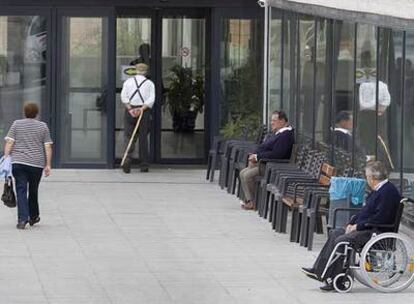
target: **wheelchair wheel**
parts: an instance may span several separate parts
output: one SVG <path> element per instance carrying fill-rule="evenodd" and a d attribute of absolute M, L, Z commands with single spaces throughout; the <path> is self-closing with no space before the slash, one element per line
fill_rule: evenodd
<path fill-rule="evenodd" d="M 350 275 L 343 273 L 336 275 L 333 281 L 333 285 L 336 291 L 340 293 L 346 293 L 350 291 L 352 289 L 354 280 L 353 279 Z"/>
<path fill-rule="evenodd" d="M 412 259 L 414 256 L 414 252 L 410 243 L 408 240 L 395 233 L 384 233 L 372 238 L 364 247 L 361 253 L 360 267 L 359 271 L 361 282 L 381 292 L 398 292 L 403 290 L 410 286 L 414 280 L 414 263 Z"/>

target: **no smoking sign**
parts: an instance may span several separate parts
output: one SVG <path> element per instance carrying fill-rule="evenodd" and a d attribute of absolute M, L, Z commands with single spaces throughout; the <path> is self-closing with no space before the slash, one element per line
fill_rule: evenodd
<path fill-rule="evenodd" d="M 187 47 L 181 47 L 180 50 L 180 56 L 182 57 L 186 57 L 190 55 L 190 53 L 191 53 L 189 48 Z"/>

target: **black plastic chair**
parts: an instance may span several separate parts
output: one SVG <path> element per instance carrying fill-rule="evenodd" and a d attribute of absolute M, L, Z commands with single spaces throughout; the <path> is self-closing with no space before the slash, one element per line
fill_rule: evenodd
<path fill-rule="evenodd" d="M 215 136 L 213 140 L 213 144 L 212 146 L 213 148 L 209 151 L 207 167 L 206 179 L 213 183 L 214 179 L 214 176 L 215 170 L 219 168 L 220 161 L 220 157 L 223 153 L 223 152 L 222 148 L 224 139 L 223 138 L 219 136 Z"/>

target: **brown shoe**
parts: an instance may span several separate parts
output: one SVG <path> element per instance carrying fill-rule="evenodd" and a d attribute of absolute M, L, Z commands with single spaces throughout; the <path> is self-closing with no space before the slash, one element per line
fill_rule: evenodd
<path fill-rule="evenodd" d="M 245 210 L 255 210 L 255 204 L 252 202 L 250 201 L 248 202 L 244 205 L 241 207 Z"/>

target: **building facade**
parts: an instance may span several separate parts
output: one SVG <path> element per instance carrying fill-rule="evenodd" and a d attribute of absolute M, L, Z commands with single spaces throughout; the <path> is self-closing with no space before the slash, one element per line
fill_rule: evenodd
<path fill-rule="evenodd" d="M 414 111 L 414 16 L 411 1 L 391 1 L 361 1 L 298 1 L 264 0 L 266 13 L 264 109 L 264 118 L 274 109 L 282 108 L 286 111 L 296 129 L 298 142 L 307 142 L 327 153 L 329 162 L 337 168 L 339 174 L 363 175 L 363 168 L 368 160 L 382 160 L 391 173 L 390 178 L 399 188 L 404 196 L 414 197 L 414 128 L 413 119 Z M 414 223 L 412 215 L 404 217 L 407 222 Z"/>
<path fill-rule="evenodd" d="M 152 163 L 204 163 L 213 136 L 223 132 L 231 136 L 241 127 L 240 122 L 254 120 L 256 125 L 261 120 L 263 83 L 262 77 L 264 12 L 254 1 L 246 0 L 222 1 L 155 0 L 151 1 L 132 0 L 54 1 L 0 0 L 0 137 L 4 137 L 12 121 L 22 116 L 22 104 L 27 101 L 37 102 L 41 108 L 41 118 L 50 125 L 55 145 L 54 167 L 113 168 L 123 155 L 123 108 L 119 97 L 123 82 L 133 71 L 130 67 L 134 62 L 141 61 L 150 65 L 150 78 L 155 82 L 157 99 L 152 114 L 151 148 Z"/>

